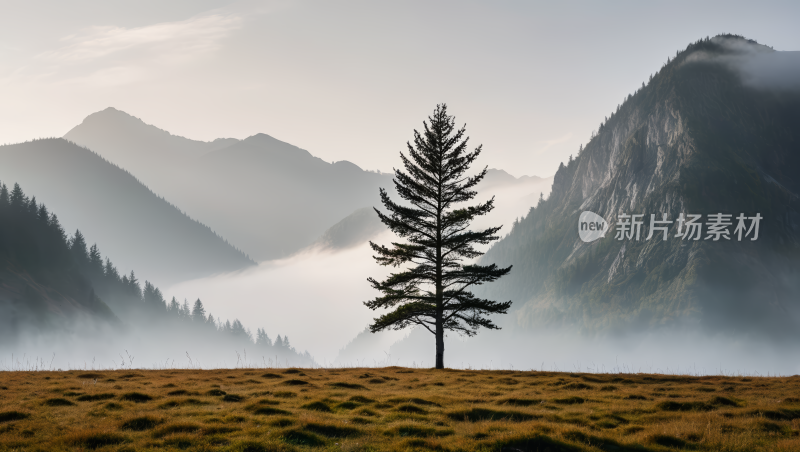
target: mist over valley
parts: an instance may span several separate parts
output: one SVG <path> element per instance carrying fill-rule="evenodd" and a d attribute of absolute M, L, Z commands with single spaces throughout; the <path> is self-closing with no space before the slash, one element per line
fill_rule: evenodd
<path fill-rule="evenodd" d="M 800 450 L 800 31 L 800 2 L 557 2 L 159 1 L 43 1 L 0 4 L 0 451 L 392 452 L 397 451 L 482 452 L 789 452 Z"/>
<path fill-rule="evenodd" d="M 646 368 L 654 371 L 795 373 L 796 357 L 798 272 L 797 142 L 798 92 L 784 73 L 795 74 L 794 53 L 783 53 L 737 36 L 725 35 L 697 41 L 675 56 L 613 111 L 583 145 L 549 177 L 516 168 L 489 168 L 476 188 L 474 203 L 495 202 L 490 214 L 478 216 L 468 225 L 476 231 L 502 225 L 495 243 L 476 244 L 477 255 L 466 262 L 512 266 L 512 273 L 495 283 L 475 286 L 477 296 L 512 302 L 509 314 L 490 317 L 502 329 L 467 338 L 456 333 L 446 335 L 449 367 L 575 369 L 593 371 Z M 363 329 L 380 313 L 366 309 L 362 303 L 376 297 L 366 278 L 386 278 L 397 269 L 375 266 L 369 241 L 385 246 L 397 240 L 373 209 L 386 214 L 378 189 L 397 200 L 396 174 L 365 170 L 350 161 L 326 162 L 308 151 L 260 132 L 243 139 L 194 140 L 175 135 L 113 107 L 91 114 L 62 137 L 0 146 L 0 180 L 5 184 L 9 218 L 39 215 L 43 227 L 61 231 L 62 265 L 76 276 L 64 279 L 43 260 L 27 260 L 14 246 L 35 247 L 36 237 L 6 236 L 3 307 L 8 327 L 2 356 L 56 356 L 61 366 L 94 360 L 97 366 L 115 366 L 124 349 L 134 354 L 140 365 L 229 366 L 245 358 L 277 365 L 431 365 L 430 335 L 421 328 L 369 333 Z M 758 242 L 663 240 L 624 242 L 613 236 L 620 214 L 660 212 L 673 219 L 689 211 L 708 215 L 719 210 L 764 215 Z M 591 210 L 609 222 L 613 229 L 597 242 L 583 243 L 575 234 L 578 214 Z M 775 70 L 753 71 L 767 57 Z M 468 175 L 473 177 L 485 167 L 478 158 Z M 18 182 L 25 195 L 11 193 Z"/>

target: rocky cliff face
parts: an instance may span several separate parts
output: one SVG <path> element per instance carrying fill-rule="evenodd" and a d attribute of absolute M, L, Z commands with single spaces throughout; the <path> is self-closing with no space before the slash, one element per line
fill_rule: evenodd
<path fill-rule="evenodd" d="M 569 325 L 588 331 L 613 331 L 679 324 L 696 328 L 723 329 L 773 335 L 794 335 L 800 310 L 799 262 L 800 254 L 800 177 L 800 96 L 797 91 L 750 86 L 735 63 L 775 51 L 738 37 L 727 36 L 697 42 L 679 54 L 610 116 L 575 160 L 557 170 L 550 197 L 531 210 L 510 234 L 488 252 L 483 261 L 514 265 L 511 275 L 483 295 L 515 301 L 517 323 L 522 326 Z M 578 237 L 578 215 L 587 210 L 601 215 L 610 225 L 608 234 L 597 242 L 585 243 Z M 644 223 L 639 239 L 616 240 L 616 223 L 626 215 L 641 214 Z M 759 239 L 739 241 L 733 233 L 740 213 L 750 216 L 761 215 Z M 697 241 L 677 237 L 679 215 L 702 214 L 702 237 Z M 707 239 L 709 214 L 732 214 L 728 240 Z M 671 220 L 666 241 L 659 230 L 648 240 L 651 213 Z"/>

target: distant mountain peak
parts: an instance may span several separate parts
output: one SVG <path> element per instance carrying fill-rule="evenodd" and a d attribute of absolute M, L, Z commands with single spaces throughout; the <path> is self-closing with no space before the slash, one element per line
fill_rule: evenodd
<path fill-rule="evenodd" d="M 289 147 L 298 149 L 299 150 L 303 150 L 298 147 L 284 141 L 278 139 L 270 135 L 263 133 L 258 133 L 242 140 L 242 143 L 250 145 L 263 147 L 264 146 L 270 146 Z"/>
<path fill-rule="evenodd" d="M 153 166 L 163 166 L 184 162 L 187 158 L 192 159 L 229 146 L 240 140 L 230 138 L 222 138 L 209 142 L 194 140 L 172 134 L 125 112 L 111 106 L 103 110 L 90 114 L 78 125 L 64 135 L 65 139 L 98 152 L 101 156 L 123 168 L 136 174 L 146 174 L 146 169 Z"/>
<path fill-rule="evenodd" d="M 218 138 L 212 141 L 208 142 L 200 140 L 195 140 L 171 133 L 154 125 L 146 123 L 141 119 L 122 110 L 110 106 L 102 110 L 90 114 L 82 121 L 81 125 L 77 126 L 65 135 L 65 139 L 76 130 L 83 126 L 97 126 L 105 128 L 122 127 L 135 127 L 139 129 L 138 132 L 143 132 L 161 134 L 165 136 L 177 138 L 199 143 L 235 142 L 239 140 L 232 138 Z"/>
<path fill-rule="evenodd" d="M 248 142 L 257 141 L 280 141 L 270 135 L 263 133 L 258 133 L 249 137 L 242 141 Z"/>
<path fill-rule="evenodd" d="M 536 176 L 530 176 L 524 175 L 519 177 L 515 177 L 504 170 L 492 168 L 487 170 L 486 175 L 480 184 L 483 189 L 493 186 L 508 185 L 513 185 L 543 180 L 543 178 Z"/>
<path fill-rule="evenodd" d="M 171 135 L 170 133 L 152 125 L 144 123 L 144 121 L 139 118 L 110 106 L 105 109 L 89 114 L 82 122 L 82 124 L 94 124 L 100 122 L 102 126 L 108 126 L 116 122 L 124 122 L 128 124 L 140 126 L 151 127 L 166 134 Z"/>

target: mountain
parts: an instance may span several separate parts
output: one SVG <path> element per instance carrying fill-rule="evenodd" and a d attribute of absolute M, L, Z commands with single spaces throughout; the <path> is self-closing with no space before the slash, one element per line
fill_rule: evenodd
<path fill-rule="evenodd" d="M 120 269 L 126 272 L 135 268 L 141 276 L 159 284 L 166 284 L 223 272 L 235 271 L 254 264 L 250 259 L 204 225 L 190 218 L 164 199 L 157 196 L 129 173 L 110 163 L 91 151 L 62 139 L 47 139 L 20 144 L 0 146 L 0 179 L 19 183 L 40 197 L 38 201 L 59 212 L 62 225 L 71 233 L 77 229 L 103 246 L 103 252 L 113 257 Z"/>
<path fill-rule="evenodd" d="M 270 259 L 290 254 L 310 244 L 328 228 L 360 207 L 379 204 L 379 186 L 391 187 L 390 176 L 365 171 L 347 161 L 328 163 L 299 148 L 264 134 L 258 134 L 221 150 L 210 153 L 187 165 L 181 173 L 184 189 L 175 190 L 174 197 L 186 210 L 207 221 L 257 259 Z M 207 179 L 218 181 L 217 185 L 206 184 Z"/>
<path fill-rule="evenodd" d="M 737 36 L 727 35 L 695 42 L 667 62 L 664 67 L 606 118 L 577 158 L 557 169 L 549 198 L 538 203 L 481 261 L 514 266 L 510 275 L 480 292 L 494 299 L 515 301 L 513 323 L 528 329 L 566 325 L 579 331 L 614 333 L 677 325 L 707 332 L 796 338 L 800 316 L 800 103 L 800 52 L 780 52 Z M 602 239 L 586 243 L 579 238 L 579 219 L 583 211 L 592 211 L 608 222 L 610 229 Z M 701 214 L 703 232 L 698 241 L 676 237 L 680 214 Z M 617 223 L 634 214 L 643 214 L 642 236 L 617 240 Z M 729 239 L 714 240 L 708 224 L 716 213 L 730 214 Z M 750 228 L 756 215 L 761 216 L 758 240 L 752 240 L 754 231 L 739 241 L 735 231 L 740 213 L 745 215 L 745 227 Z M 671 220 L 666 241 L 660 231 L 648 241 L 651 214 Z"/>
<path fill-rule="evenodd" d="M 101 156 L 137 176 L 147 185 L 154 188 L 153 183 L 168 175 L 170 169 L 192 159 L 228 146 L 239 141 L 232 138 L 223 138 L 208 142 L 197 141 L 173 135 L 168 132 L 145 123 L 140 119 L 110 107 L 102 111 L 91 114 L 84 119 L 82 123 L 72 129 L 62 138 L 87 147 L 93 150 L 102 149 Z M 152 174 L 157 174 L 161 177 L 153 178 Z"/>
<path fill-rule="evenodd" d="M 485 177 L 476 187 L 480 201 L 496 196 L 497 208 L 487 218 L 478 220 L 486 227 L 498 224 L 511 223 L 519 216 L 525 214 L 543 192 L 549 192 L 552 177 L 546 178 L 535 176 L 525 176 L 515 177 L 502 170 L 489 169 Z M 375 238 L 387 229 L 380 221 L 377 215 L 372 207 L 365 207 L 355 211 L 339 222 L 327 229 L 314 244 L 324 249 L 344 249 L 362 245 Z M 476 224 L 479 228 L 482 224 Z"/>
<path fill-rule="evenodd" d="M 316 243 L 320 247 L 324 249 L 345 249 L 365 244 L 387 229 L 380 220 L 372 207 L 365 207 L 357 210 L 329 228 L 325 232 Z"/>
<path fill-rule="evenodd" d="M 391 176 L 366 171 L 347 161 L 330 163 L 313 156 L 307 151 L 264 134 L 258 134 L 241 141 L 228 139 L 205 143 L 177 137 L 117 110 L 110 108 L 90 115 L 64 137 L 88 148 L 139 177 L 153 190 L 178 205 L 191 216 L 208 225 L 259 261 L 290 255 L 315 241 L 328 228 L 361 207 L 379 204 L 378 187 L 391 187 Z"/>
<path fill-rule="evenodd" d="M 68 238 L 56 214 L 32 197 L 27 197 L 18 183 L 10 191 L 6 184 L 0 184 L 0 354 L 22 353 L 31 357 L 11 364 L 39 368 L 45 365 L 41 356 L 51 356 L 51 367 L 57 354 L 66 358 L 66 363 L 89 359 L 93 362 L 99 356 L 103 360 L 125 349 L 129 368 L 135 360 L 129 349 L 141 359 L 161 361 L 164 357 L 186 355 L 192 364 L 191 358 L 220 362 L 240 347 L 262 355 L 262 363 L 283 363 L 287 365 L 312 366 L 317 365 L 308 353 L 300 353 L 290 345 L 288 338 L 279 335 L 273 343 L 264 329 L 258 328 L 254 336 L 239 320 L 222 322 L 207 312 L 198 298 L 191 309 L 185 300 L 182 306 L 174 297 L 168 304 L 158 288 L 146 281 L 143 289 L 134 272 L 121 276 L 108 257 L 104 262 L 97 246 L 88 247 L 84 235 L 79 232 Z"/>
<path fill-rule="evenodd" d="M 481 189 L 484 190 L 499 186 L 512 186 L 517 187 L 538 184 L 548 179 L 537 176 L 528 176 L 524 175 L 517 178 L 503 170 L 491 168 L 487 170 L 487 174 L 481 182 L 480 185 Z"/>

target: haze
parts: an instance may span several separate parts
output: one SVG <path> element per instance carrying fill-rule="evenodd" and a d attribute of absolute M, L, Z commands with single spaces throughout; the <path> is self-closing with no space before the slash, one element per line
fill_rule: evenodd
<path fill-rule="evenodd" d="M 109 368 L 129 350 L 141 366 L 233 366 L 246 354 L 279 366 L 433 365 L 433 337 L 420 329 L 372 334 L 364 330 L 377 315 L 362 304 L 377 295 L 366 281 L 398 270 L 376 265 L 368 241 L 388 245 L 397 240 L 378 219 L 379 188 L 398 199 L 391 177 L 416 129 L 443 102 L 469 137 L 469 147 L 484 146 L 470 173 L 490 168 L 474 202 L 495 198 L 496 210 L 470 224 L 473 230 L 503 225 L 496 243 L 478 248 L 487 254 L 475 262 L 514 266 L 509 276 L 474 288 L 476 296 L 513 304 L 497 331 L 480 330 L 477 338 L 447 336 L 447 367 L 708 373 L 798 373 L 800 327 L 800 191 L 797 120 L 800 116 L 800 4 L 729 2 L 616 3 L 283 1 L 68 2 L 5 2 L 0 8 L 0 181 L 0 289 L 0 368 L 11 354 L 47 359 L 56 352 L 58 368 L 92 361 Z M 690 211 L 705 214 L 722 211 L 764 213 L 761 241 L 685 241 L 669 230 L 671 240 L 618 242 L 612 234 L 590 243 L 578 239 L 574 224 L 582 211 L 593 211 L 613 226 L 621 214 L 662 212 L 672 219 Z"/>
<path fill-rule="evenodd" d="M 486 145 L 485 165 L 508 170 L 512 175 L 552 175 L 617 105 L 680 48 L 697 38 L 731 31 L 767 43 L 778 50 L 798 50 L 800 42 L 795 20 L 800 14 L 798 2 L 597 2 L 390 2 L 236 1 L 216 0 L 163 2 L 43 1 L 6 0 L 0 10 L 0 143 L 12 143 L 39 137 L 62 136 L 89 114 L 113 106 L 175 134 L 205 141 L 223 137 L 244 138 L 262 132 L 302 148 L 327 161 L 349 160 L 366 169 L 388 172 L 396 165 L 398 151 L 433 105 L 446 101 L 469 128 L 474 142 Z"/>

